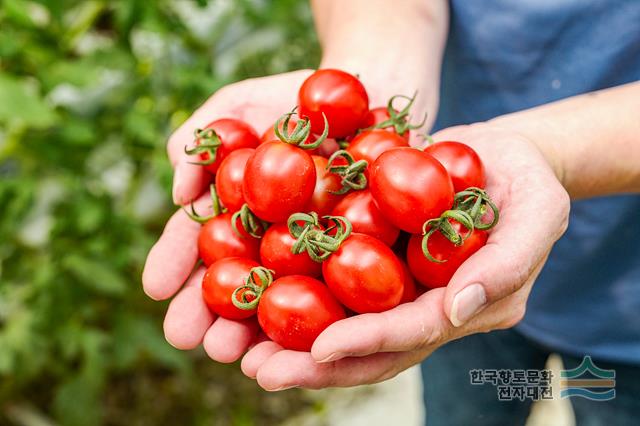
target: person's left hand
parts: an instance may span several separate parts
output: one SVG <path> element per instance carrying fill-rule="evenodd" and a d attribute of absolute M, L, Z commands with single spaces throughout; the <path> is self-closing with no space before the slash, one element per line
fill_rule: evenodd
<path fill-rule="evenodd" d="M 486 190 L 500 208 L 500 222 L 491 232 L 487 244 L 466 261 L 455 274 L 447 287 L 428 291 L 414 302 L 404 304 L 384 313 L 359 315 L 332 324 L 316 340 L 310 353 L 284 350 L 274 342 L 264 341 L 255 345 L 242 359 L 242 370 L 248 376 L 256 379 L 265 390 L 280 390 L 293 387 L 318 388 L 376 383 L 390 378 L 427 357 L 441 345 L 470 334 L 512 327 L 523 318 L 529 293 L 554 243 L 564 232 L 568 224 L 569 197 L 546 160 L 532 142 L 517 134 L 488 123 L 450 128 L 433 135 L 434 140 L 457 140 L 467 143 L 479 153 L 486 167 L 488 179 Z"/>

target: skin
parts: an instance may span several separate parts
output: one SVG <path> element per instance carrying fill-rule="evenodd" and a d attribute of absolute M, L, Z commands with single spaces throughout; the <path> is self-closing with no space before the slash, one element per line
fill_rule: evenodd
<path fill-rule="evenodd" d="M 331 386 L 352 386 L 383 381 L 424 359 L 446 342 L 475 333 L 511 327 L 523 317 L 528 294 L 552 247 L 566 229 L 569 210 L 569 195 L 574 198 L 640 191 L 640 120 L 640 82 L 576 97 L 480 123 L 447 129 L 432 136 L 437 140 L 460 140 L 477 150 L 487 169 L 487 189 L 501 210 L 501 221 L 491 232 L 487 244 L 462 265 L 446 288 L 433 289 L 412 302 L 383 313 L 360 315 L 334 323 L 320 335 L 309 352 L 289 351 L 257 334 L 256 322 L 220 320 L 208 312 L 199 292 L 202 268 L 188 278 L 197 257 L 195 243 L 199 226 L 180 211 L 170 219 L 160 239 L 149 253 L 143 277 L 144 290 L 155 300 L 173 298 L 163 325 L 168 342 L 181 349 L 190 349 L 202 344 L 211 359 L 227 363 L 242 357 L 241 370 L 268 391 L 294 387 L 321 388 Z M 441 57 L 447 30 L 447 1 L 408 1 L 403 8 L 397 8 L 393 2 L 356 0 L 349 1 L 321 0 L 313 2 L 317 28 L 324 52 L 321 66 L 339 68 L 359 74 L 370 95 L 371 105 L 383 105 L 392 94 L 419 92 L 415 113 L 418 118 L 424 111 L 436 111 Z M 182 204 L 197 198 L 207 186 L 203 170 L 187 164 L 181 149 L 189 141 L 194 127 L 203 125 L 217 117 L 230 116 L 247 120 L 262 132 L 282 113 L 295 104 L 296 90 L 310 71 L 302 71 L 236 83 L 217 92 L 171 137 L 168 150 L 175 170 L 173 200 Z M 479 312 L 461 308 L 462 291 L 482 302 Z M 203 210 L 207 204 L 206 195 L 195 204 Z M 385 51 L 385 62 L 378 61 L 380 52 Z"/>

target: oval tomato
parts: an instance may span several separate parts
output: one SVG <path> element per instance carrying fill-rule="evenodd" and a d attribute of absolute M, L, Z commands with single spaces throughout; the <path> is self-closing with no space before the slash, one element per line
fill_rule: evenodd
<path fill-rule="evenodd" d="M 381 241 L 391 247 L 397 239 L 400 231 L 386 219 L 378 209 L 369 190 L 365 189 L 347 194 L 336 206 L 331 213 L 331 215 L 344 217 L 350 221 L 355 232 L 369 235 Z"/>
<path fill-rule="evenodd" d="M 243 185 L 244 199 L 253 213 L 260 218 L 269 222 L 285 222 L 292 213 L 304 210 L 312 196 L 316 181 L 316 175 L 315 166 L 311 156 L 302 149 L 286 143 L 272 141 L 261 144 L 247 161 Z"/>
<path fill-rule="evenodd" d="M 215 179 L 216 187 L 219 198 L 223 205 L 231 212 L 238 211 L 244 203 L 242 188 L 245 167 L 249 157 L 256 151 L 252 148 L 242 148 L 232 152 L 223 160 L 218 169 Z"/>
<path fill-rule="evenodd" d="M 260 251 L 260 256 L 263 266 L 273 271 L 277 277 L 281 277 L 289 275 L 305 275 L 313 277 L 318 277 L 321 273 L 321 264 L 312 260 L 306 252 L 298 254 L 293 254 L 291 249 L 296 240 L 291 235 L 286 224 L 274 224 L 265 233 L 261 240 Z"/>
<path fill-rule="evenodd" d="M 430 219 L 437 218 L 445 211 L 452 207 L 454 199 L 453 185 L 445 167 L 432 156 L 414 148 L 396 148 L 382 154 L 373 164 L 369 171 L 371 193 L 380 211 L 392 224 L 401 229 L 414 234 L 422 233 L 423 224 Z"/>
<path fill-rule="evenodd" d="M 299 90 L 298 96 L 299 116 L 310 118 L 312 133 L 321 134 L 324 129 L 323 113 L 326 117 L 329 127 L 329 138 L 343 138 L 353 134 L 362 127 L 368 111 L 368 95 L 363 85 L 357 78 L 346 72 L 334 69 L 322 69 L 315 72 L 305 80 Z"/>
<path fill-rule="evenodd" d="M 243 310 L 236 307 L 232 301 L 232 296 L 237 287 L 241 287 L 249 276 L 252 268 L 260 266 L 253 260 L 237 257 L 232 257 L 219 260 L 208 267 L 203 279 L 202 286 L 203 297 L 207 305 L 211 311 L 225 318 L 229 319 L 238 320 L 247 318 L 251 316 L 255 313 L 256 309 Z"/>
<path fill-rule="evenodd" d="M 331 324 L 346 317 L 344 310 L 324 284 L 318 280 L 302 275 L 294 275 L 280 278 L 276 280 L 262 293 L 258 306 L 258 320 L 262 329 L 270 339 L 287 349 L 301 351 L 310 351 L 313 343 L 319 334 Z"/>
<path fill-rule="evenodd" d="M 329 214 L 333 208 L 343 197 L 343 195 L 337 195 L 333 193 L 342 189 L 341 177 L 334 173 L 329 172 L 326 168 L 328 164 L 328 160 L 324 157 L 312 155 L 312 159 L 314 163 L 316 172 L 316 182 L 313 194 L 310 201 L 304 211 L 315 211 L 319 216 L 323 216 Z"/>
<path fill-rule="evenodd" d="M 443 287 L 447 285 L 459 266 L 473 254 L 486 244 L 488 236 L 487 232 L 476 229 L 460 246 L 456 246 L 438 231 L 432 233 L 427 243 L 428 251 L 435 259 L 445 261 L 441 263 L 432 261 L 426 258 L 422 250 L 422 235 L 412 235 L 407 248 L 407 261 L 411 272 L 419 283 L 429 288 Z M 464 234 L 467 230 L 455 221 L 450 221 L 457 232 Z"/>
<path fill-rule="evenodd" d="M 232 213 L 223 213 L 207 221 L 200 230 L 197 243 L 199 256 L 207 267 L 220 259 L 231 257 L 242 257 L 254 260 L 259 260 L 259 249 L 260 241 L 245 233 L 241 226 L 237 227 L 240 232 L 243 233 L 243 237 L 237 235 L 232 228 Z"/>
<path fill-rule="evenodd" d="M 366 160 L 368 164 L 367 173 L 369 173 L 372 165 L 381 154 L 391 149 L 401 147 L 408 147 L 408 141 L 394 133 L 379 129 L 373 130 L 365 131 L 356 136 L 350 143 L 347 150 L 353 157 L 356 161 L 361 160 Z"/>
<path fill-rule="evenodd" d="M 348 308 L 357 313 L 382 312 L 398 305 L 402 297 L 404 285 L 402 265 L 390 248 L 380 241 L 370 236 L 364 234 L 352 233 L 341 245 L 322 265 L 323 277 L 329 288 L 339 301 Z"/>
<path fill-rule="evenodd" d="M 216 148 L 212 148 L 210 153 L 209 151 L 200 152 L 200 160 L 203 162 L 209 162 L 212 151 L 215 154 L 215 162 L 203 165 L 209 172 L 215 174 L 224 158 L 232 151 L 242 148 L 256 148 L 260 142 L 259 138 L 255 130 L 248 124 L 240 120 L 231 118 L 222 118 L 209 123 L 200 133 L 212 128 L 221 144 Z M 199 152 L 198 147 L 202 144 L 208 142 L 201 138 L 197 138 L 195 141 L 196 148 L 192 152 Z"/>
<path fill-rule="evenodd" d="M 443 141 L 434 143 L 424 148 L 424 152 L 428 153 L 437 159 L 445 168 L 448 172 L 452 180 L 455 192 L 459 192 L 471 187 L 484 188 L 486 184 L 486 176 L 484 166 L 477 152 L 467 145 L 460 142 L 450 141 Z"/>

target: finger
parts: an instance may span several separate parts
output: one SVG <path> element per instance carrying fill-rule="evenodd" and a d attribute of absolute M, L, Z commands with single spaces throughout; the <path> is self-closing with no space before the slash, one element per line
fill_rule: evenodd
<path fill-rule="evenodd" d="M 314 343 L 311 352 L 314 360 L 322 363 L 329 362 L 348 357 L 361 357 L 380 352 L 402 352 L 437 344 L 447 338 L 452 327 L 442 308 L 443 299 L 445 293 L 444 289 L 436 289 L 428 292 L 413 302 L 400 305 L 393 309 L 382 313 L 358 315 L 337 322 L 331 325 L 320 334 Z"/>
<path fill-rule="evenodd" d="M 335 362 L 319 364 L 313 358 L 310 353 L 286 350 L 276 352 L 259 367 L 256 378 L 259 385 L 266 390 L 275 391 L 298 387 L 313 389 L 319 389 L 329 387 L 345 387 L 376 383 L 389 379 L 410 366 L 420 361 L 426 355 L 415 352 L 379 353 L 361 358 L 346 358 Z"/>
<path fill-rule="evenodd" d="M 148 296 L 155 300 L 163 300 L 173 296 L 189 276 L 198 258 L 197 239 L 201 225 L 190 219 L 183 210 L 178 210 L 169 220 L 161 236 L 148 254 L 142 276 L 143 289 Z M 196 209 L 204 214 L 209 207 L 210 201 L 208 196 L 203 196 L 194 204 Z"/>
<path fill-rule="evenodd" d="M 284 350 L 281 346 L 274 342 L 269 340 L 264 340 L 253 347 L 246 353 L 241 362 L 241 371 L 247 376 L 251 378 L 255 378 L 259 369 L 266 361 L 268 359 L 277 352 Z"/>
<path fill-rule="evenodd" d="M 165 337 L 170 344 L 178 349 L 186 350 L 195 348 L 201 343 L 206 332 L 213 322 L 215 317 L 207 307 L 202 296 L 201 283 L 206 268 L 200 267 L 190 277 L 184 287 L 171 302 L 168 308 L 163 325 Z"/>
<path fill-rule="evenodd" d="M 203 343 L 204 348 L 209 357 L 216 361 L 223 363 L 230 363 L 236 361 L 245 353 L 257 334 L 258 326 L 255 318 L 251 318 L 244 320 L 230 320 L 219 317 L 211 326 L 205 335 Z"/>
<path fill-rule="evenodd" d="M 535 185 L 519 185 L 517 189 L 509 192 L 508 197 L 502 204 L 500 221 L 489 237 L 487 244 L 463 263 L 454 275 L 446 289 L 444 306 L 448 316 L 455 326 L 460 326 L 487 306 L 519 290 L 547 255 L 552 245 L 561 235 L 566 225 L 568 209 L 564 210 L 562 206 L 568 204 L 566 193 L 559 186 L 558 182 L 543 174 L 535 175 Z"/>

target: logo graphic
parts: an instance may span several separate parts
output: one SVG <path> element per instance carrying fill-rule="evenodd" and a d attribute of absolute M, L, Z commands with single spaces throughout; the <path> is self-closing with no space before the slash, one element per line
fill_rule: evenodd
<path fill-rule="evenodd" d="M 606 401 L 615 398 L 616 393 L 614 388 L 616 383 L 615 378 L 616 373 L 615 370 L 605 370 L 598 367 L 594 364 L 590 356 L 585 356 L 579 366 L 570 370 L 562 370 L 560 384 L 562 398 L 577 397 L 581 397 L 596 401 Z"/>

